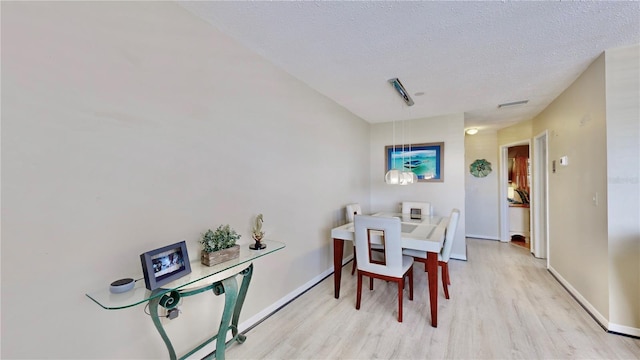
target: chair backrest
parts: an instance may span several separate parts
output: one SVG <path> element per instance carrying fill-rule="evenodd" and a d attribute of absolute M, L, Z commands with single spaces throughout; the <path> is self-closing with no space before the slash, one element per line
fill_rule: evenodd
<path fill-rule="evenodd" d="M 431 204 L 427 202 L 415 202 L 403 201 L 402 204 L 402 214 L 406 215 L 407 214 L 411 215 L 412 211 L 418 210 L 417 212 L 422 216 L 431 216 Z"/>
<path fill-rule="evenodd" d="M 460 213 L 459 209 L 453 209 L 450 215 L 448 224 L 447 225 L 444 243 L 441 253 L 441 257 L 442 257 L 441 261 L 446 262 L 449 260 L 455 235 Z"/>
<path fill-rule="evenodd" d="M 354 222 L 354 215 L 358 215 L 362 214 L 361 208 L 360 204 L 356 203 L 354 203 L 346 206 L 346 221 L 349 222 Z"/>
<path fill-rule="evenodd" d="M 376 216 L 356 215 L 354 220 L 357 268 L 360 270 L 397 277 L 402 275 L 402 262 L 401 223 L 399 218 L 392 218 Z M 372 250 L 372 244 L 382 244 L 384 247 L 384 253 Z"/>

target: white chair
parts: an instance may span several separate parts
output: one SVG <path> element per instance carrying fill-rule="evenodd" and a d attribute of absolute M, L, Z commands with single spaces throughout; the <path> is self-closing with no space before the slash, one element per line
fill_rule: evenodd
<path fill-rule="evenodd" d="M 409 283 L 409 299 L 413 301 L 413 258 L 409 256 L 402 256 L 401 229 L 400 219 L 374 216 L 356 215 L 354 221 L 355 229 L 356 257 L 358 261 L 357 269 L 358 274 L 356 310 L 360 308 L 363 276 L 396 282 L 398 286 L 398 322 L 402 322 L 404 278 L 408 275 Z M 377 251 L 372 247 L 377 244 L 385 247 L 383 252 Z"/>
<path fill-rule="evenodd" d="M 438 256 L 438 264 L 442 271 L 442 279 L 444 291 L 446 299 L 449 299 L 448 287 L 451 283 L 449 274 L 448 263 L 450 256 L 460 214 L 459 209 L 452 209 L 446 229 L 445 238 L 442 250 Z M 422 251 L 406 249 L 402 251 L 404 255 L 412 256 L 415 261 L 422 262 L 425 264 L 425 272 L 426 270 L 426 264 L 427 252 Z"/>
<path fill-rule="evenodd" d="M 354 204 L 350 204 L 346 205 L 346 220 L 349 224 L 350 222 L 354 222 L 354 215 L 358 215 L 362 214 L 361 208 L 360 204 L 356 203 L 352 203 Z M 354 257 L 353 259 L 351 275 L 355 274 L 355 270 L 357 265 L 357 260 L 355 254 L 356 253 L 355 246 L 355 241 L 353 244 L 353 251 Z"/>
<path fill-rule="evenodd" d="M 350 204 L 346 205 L 346 221 L 349 222 L 354 222 L 354 215 L 358 215 L 362 214 L 361 206 L 357 203 L 352 203 L 354 204 Z"/>
<path fill-rule="evenodd" d="M 431 216 L 431 204 L 427 202 L 415 202 L 403 201 L 402 204 L 402 215 L 408 215 L 415 216 L 415 218 L 420 218 L 423 216 Z"/>

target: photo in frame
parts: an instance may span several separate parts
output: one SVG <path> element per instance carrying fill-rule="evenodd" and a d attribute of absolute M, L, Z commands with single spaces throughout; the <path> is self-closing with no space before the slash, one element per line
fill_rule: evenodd
<path fill-rule="evenodd" d="M 411 171 L 416 174 L 419 182 L 444 182 L 444 142 L 438 142 L 436 143 L 408 144 L 404 145 L 389 145 L 385 146 L 385 173 L 390 170 L 395 169 L 402 171 Z"/>
<path fill-rule="evenodd" d="M 154 290 L 174 280 L 191 273 L 191 269 L 185 240 L 177 243 L 169 245 L 153 250 L 144 253 L 140 255 L 141 262 L 145 281 L 145 285 L 148 290 Z"/>

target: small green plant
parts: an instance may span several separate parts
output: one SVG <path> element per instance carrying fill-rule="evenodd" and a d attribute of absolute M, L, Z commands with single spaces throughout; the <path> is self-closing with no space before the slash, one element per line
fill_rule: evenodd
<path fill-rule="evenodd" d="M 242 236 L 238 234 L 228 225 L 220 225 L 214 232 L 210 229 L 203 233 L 200 242 L 203 246 L 203 251 L 208 253 L 229 248 L 235 245 L 237 240 Z"/>

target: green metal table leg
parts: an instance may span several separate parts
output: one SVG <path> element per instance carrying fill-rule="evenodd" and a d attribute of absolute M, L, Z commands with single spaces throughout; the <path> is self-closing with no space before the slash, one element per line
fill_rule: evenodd
<path fill-rule="evenodd" d="M 155 326 L 162 338 L 167 348 L 171 360 L 178 360 L 175 350 L 163 326 L 158 313 L 159 308 L 171 309 L 177 306 L 181 297 L 185 297 L 192 296 L 211 289 L 216 296 L 224 294 L 225 303 L 218 333 L 178 359 L 185 359 L 214 340 L 216 341 L 215 359 L 220 360 L 224 360 L 226 347 L 226 335 L 229 330 L 232 330 L 233 339 L 239 343 L 243 343 L 246 339 L 245 335 L 239 334 L 238 327 L 239 317 L 245 300 L 249 285 L 251 281 L 253 269 L 253 264 L 251 264 L 245 269 L 238 273 L 243 275 L 242 284 L 238 290 L 237 274 L 223 280 L 199 289 L 182 291 L 173 291 L 158 297 L 152 298 L 149 303 L 150 313 Z"/>
<path fill-rule="evenodd" d="M 225 294 L 225 302 L 224 309 L 220 323 L 219 330 L 217 335 L 215 356 L 217 360 L 224 360 L 225 356 L 226 342 L 226 335 L 229 329 L 231 320 L 234 312 L 238 295 L 238 285 L 235 276 L 223 280 L 216 286 L 213 287 L 213 291 L 215 295 Z"/>
<path fill-rule="evenodd" d="M 251 281 L 253 269 L 253 263 L 251 265 L 241 272 L 239 273 L 243 275 L 242 285 L 241 285 L 239 295 L 235 307 L 232 322 L 232 333 L 235 339 L 238 343 L 242 343 L 246 340 L 246 336 L 242 334 L 238 334 L 238 326 L 239 318 L 249 285 Z"/>
<path fill-rule="evenodd" d="M 165 295 L 161 297 L 156 297 L 150 300 L 149 306 L 151 317 L 155 326 L 157 330 L 160 334 L 167 348 L 171 360 L 176 360 L 177 358 L 175 351 L 164 329 L 157 311 L 160 306 L 167 308 L 172 308 L 176 306 L 178 302 L 175 297 L 177 296 L 177 300 L 179 300 L 179 292 L 173 292 L 169 295 Z M 167 302 L 171 302 L 168 305 Z M 175 305 L 173 304 L 175 300 Z"/>

